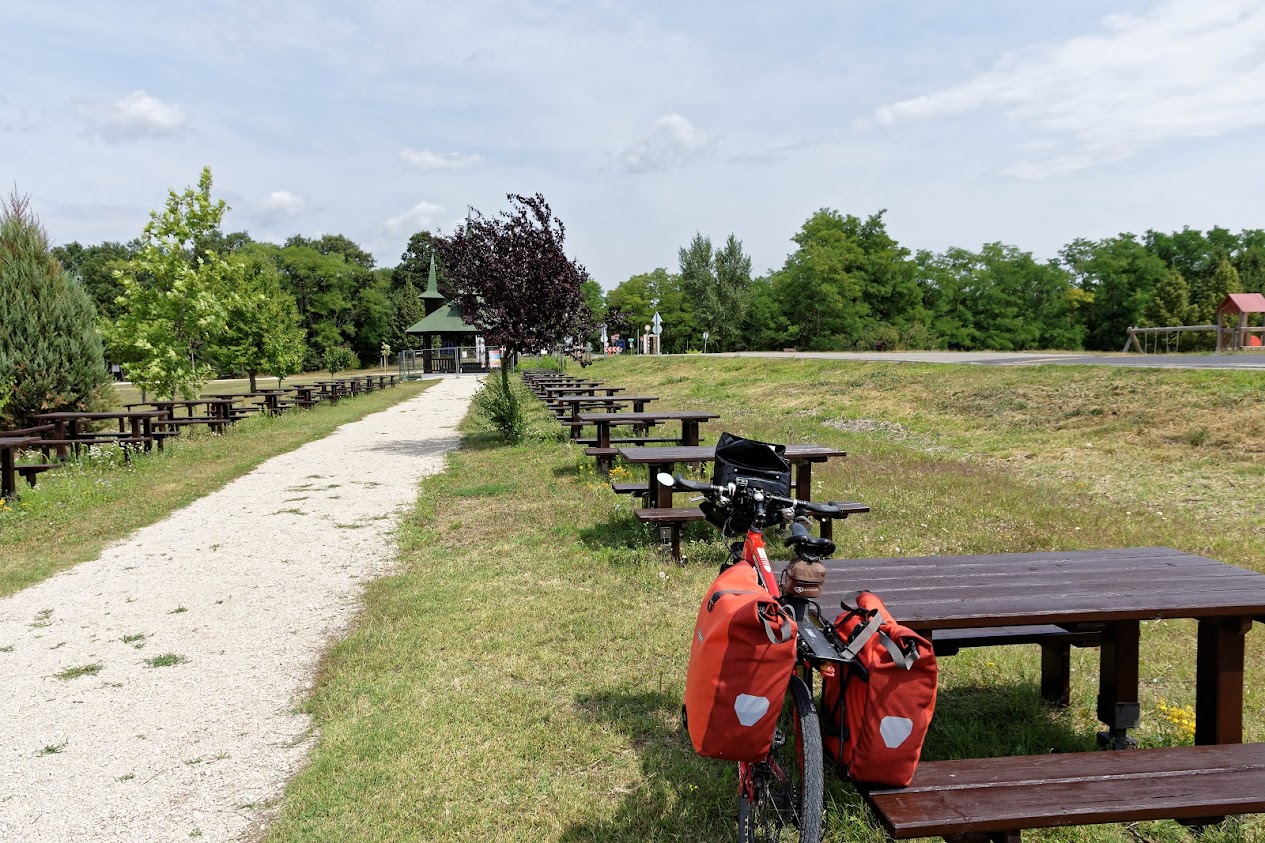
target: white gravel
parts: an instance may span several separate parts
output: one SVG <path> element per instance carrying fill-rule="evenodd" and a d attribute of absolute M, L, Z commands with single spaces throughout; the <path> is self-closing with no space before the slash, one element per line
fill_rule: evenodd
<path fill-rule="evenodd" d="M 478 381 L 471 377 L 445 380 L 413 399 L 345 426 L 324 439 L 268 461 L 250 474 L 105 551 L 99 557 L 0 602 L 0 841 L 222 841 L 243 839 L 268 816 L 289 776 L 301 766 L 315 739 L 308 717 L 295 711 L 310 687 L 320 655 L 351 621 L 366 581 L 388 570 L 393 561 L 392 533 L 400 511 L 415 500 L 418 479 L 441 469 Z M 62 680 L 57 673 L 96 664 L 99 672 Z M 168 654 L 181 657 L 174 666 L 150 666 L 145 661 Z"/>

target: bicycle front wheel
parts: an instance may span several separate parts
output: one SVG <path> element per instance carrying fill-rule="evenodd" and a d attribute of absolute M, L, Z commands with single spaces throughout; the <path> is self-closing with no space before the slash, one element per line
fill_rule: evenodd
<path fill-rule="evenodd" d="M 809 688 L 798 676 L 792 676 L 784 700 L 769 758 L 750 767 L 751 785 L 742 789 L 739 806 L 739 837 L 742 843 L 820 843 L 823 814 L 823 768 L 820 726 Z"/>

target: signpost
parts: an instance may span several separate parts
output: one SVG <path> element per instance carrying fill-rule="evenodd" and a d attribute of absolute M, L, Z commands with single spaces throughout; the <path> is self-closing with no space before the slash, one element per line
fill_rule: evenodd
<path fill-rule="evenodd" d="M 704 340 L 704 344 L 703 353 L 705 354 L 707 351 L 707 344 L 709 337 L 709 331 L 705 331 L 701 334 Z"/>

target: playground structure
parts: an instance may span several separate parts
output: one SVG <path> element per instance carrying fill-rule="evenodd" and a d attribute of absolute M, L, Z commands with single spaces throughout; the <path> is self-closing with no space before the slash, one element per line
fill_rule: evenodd
<path fill-rule="evenodd" d="M 1213 325 L 1181 326 L 1142 328 L 1132 327 L 1128 329 L 1128 339 L 1123 350 L 1127 352 L 1131 347 L 1140 353 L 1159 352 L 1162 338 L 1165 353 L 1179 353 L 1181 335 L 1186 332 L 1216 332 L 1216 352 L 1225 352 L 1263 349 L 1262 336 L 1265 332 L 1265 324 L 1254 326 L 1249 324 L 1251 315 L 1260 314 L 1265 320 L 1265 296 L 1260 293 L 1237 293 L 1228 295 L 1216 310 L 1217 323 Z"/>

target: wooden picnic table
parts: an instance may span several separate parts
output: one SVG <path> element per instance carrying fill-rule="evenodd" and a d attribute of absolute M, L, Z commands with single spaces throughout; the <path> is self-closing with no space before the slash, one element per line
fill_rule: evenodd
<path fill-rule="evenodd" d="M 665 421 L 681 421 L 682 431 L 679 442 L 680 446 L 699 446 L 699 426 L 701 422 L 719 419 L 719 414 L 703 411 L 681 411 L 653 410 L 651 411 L 612 413 L 579 413 L 576 420 L 595 427 L 598 447 L 609 448 L 611 444 L 611 427 L 627 425 L 638 427 L 644 427 Z"/>
<path fill-rule="evenodd" d="M 937 630 L 1053 624 L 1073 628 L 1087 624 L 1103 626 L 1097 714 L 1117 740 L 1138 724 L 1139 621 L 1169 618 L 1198 619 L 1195 743 L 1232 743 L 1242 741 L 1244 639 L 1254 620 L 1265 622 L 1265 575 L 1174 549 L 1155 547 L 1106 550 L 933 557 L 828 560 L 826 589 L 819 603 L 836 607 L 844 594 L 866 588 L 881 596 L 895 618 L 933 639 Z"/>
<path fill-rule="evenodd" d="M 829 560 L 821 607 L 836 607 L 843 596 L 865 588 L 881 596 L 894 617 L 935 641 L 938 634 L 970 628 L 1006 630 L 1053 624 L 1066 629 L 1101 629 L 1097 717 L 1108 727 L 1103 737 L 1117 749 L 1129 745 L 1128 730 L 1139 726 L 1140 622 L 1181 617 L 1197 621 L 1195 665 L 1195 746 L 1113 752 L 1076 752 L 989 759 L 924 760 L 908 788 L 860 788 L 889 834 L 897 839 L 937 836 L 1016 841 L 1022 829 L 1169 818 L 1199 825 L 1215 824 L 1223 815 L 1265 810 L 1265 744 L 1243 744 L 1245 638 L 1254 621 L 1265 622 L 1265 575 L 1164 546 L 1086 551 Z"/>
<path fill-rule="evenodd" d="M 195 399 L 161 399 L 125 405 L 127 410 L 133 410 L 139 407 L 151 407 L 165 412 L 166 418 L 162 421 L 173 425 L 195 421 L 208 424 L 213 431 L 222 432 L 227 425 L 235 420 L 231 411 L 235 399 L 223 396 L 205 396 Z M 195 414 L 195 409 L 201 406 L 206 406 L 205 416 L 199 419 Z M 178 414 L 177 409 L 184 409 L 184 416 Z"/>
<path fill-rule="evenodd" d="M 671 508 L 673 490 L 658 483 L 657 474 L 661 472 L 673 474 L 678 463 L 705 463 L 715 460 L 715 445 L 699 446 L 659 447 L 619 447 L 619 456 L 631 464 L 647 465 L 649 472 L 649 489 L 648 506 L 654 508 Z M 812 464 L 846 456 L 846 452 L 838 448 L 809 444 L 787 444 L 784 455 L 796 470 L 791 493 L 800 500 L 811 500 Z"/>
<path fill-rule="evenodd" d="M 130 429 L 130 438 L 121 438 L 122 444 L 138 444 L 149 450 L 155 440 L 153 433 L 153 423 L 157 420 L 161 421 L 167 414 L 162 410 L 130 410 L 126 411 L 84 412 L 63 411 L 34 415 L 35 420 L 54 424 L 55 428 L 55 440 L 59 442 L 58 454 L 64 456 L 66 446 L 73 446 L 78 442 L 98 439 L 96 435 L 81 431 L 80 424 L 98 421 L 117 421 L 119 434 L 126 437 Z"/>
<path fill-rule="evenodd" d="M 719 414 L 702 411 L 666 411 L 656 410 L 645 412 L 608 413 L 582 413 L 577 416 L 576 423 L 591 424 L 596 430 L 595 456 L 600 472 L 609 473 L 616 452 L 612 447 L 611 427 L 629 425 L 642 430 L 646 430 L 658 423 L 666 421 L 681 421 L 681 433 L 676 444 L 682 446 L 699 446 L 699 423 L 719 418 Z M 573 425 L 571 429 L 571 437 L 576 439 L 580 427 Z M 638 444 L 624 442 L 620 444 Z"/>
<path fill-rule="evenodd" d="M 610 412 L 626 406 L 632 405 L 633 412 L 645 412 L 645 404 L 658 400 L 658 396 L 623 396 L 615 397 L 573 395 L 569 396 L 560 396 L 549 400 L 549 404 L 556 412 L 561 411 L 573 421 L 578 421 L 578 414 L 584 409 L 607 408 Z"/>
<path fill-rule="evenodd" d="M 41 438 L 32 436 L 19 436 L 17 437 L 0 437 L 0 500 L 10 500 L 16 496 L 16 452 L 41 442 Z"/>
<path fill-rule="evenodd" d="M 595 396 L 598 392 L 602 392 L 612 397 L 615 393 L 625 391 L 626 387 L 609 386 L 598 383 L 596 384 L 571 384 L 544 386 L 542 390 L 546 400 L 565 395 L 582 395 Z"/>

